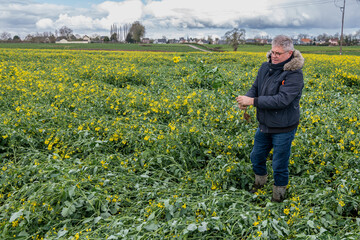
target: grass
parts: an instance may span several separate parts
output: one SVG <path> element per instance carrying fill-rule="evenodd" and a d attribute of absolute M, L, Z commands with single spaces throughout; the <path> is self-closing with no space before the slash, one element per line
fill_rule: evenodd
<path fill-rule="evenodd" d="M 303 53 L 318 54 L 335 55 L 339 55 L 340 47 L 338 46 L 308 46 L 296 45 L 295 48 L 299 50 L 299 51 Z M 271 49 L 271 45 L 239 45 L 238 49 L 236 50 L 239 52 L 266 52 L 270 50 Z M 343 46 L 343 55 L 353 55 L 360 56 L 360 46 Z M 233 51 L 232 47 L 228 45 L 208 45 L 212 48 L 213 48 L 225 51 Z"/>
<path fill-rule="evenodd" d="M 49 44 L 41 43 L 0 43 L 0 48 L 8 48 L 31 49 L 53 49 L 76 50 L 97 50 L 132 51 L 143 51 L 176 52 L 194 52 L 199 51 L 186 45 L 180 44 L 130 44 L 110 43 L 106 43 L 76 44 L 57 44 L 47 43 Z"/>
<path fill-rule="evenodd" d="M 144 51 L 177 52 L 198 52 L 199 50 L 194 49 L 185 44 L 131 44 L 109 43 L 106 44 L 102 43 L 80 44 L 55 44 L 33 43 L 0 43 L 0 48 L 8 48 L 31 49 L 54 49 L 77 50 L 106 50 L 129 51 Z M 339 55 L 340 47 L 338 46 L 305 46 L 297 45 L 294 47 L 304 53 L 334 55 Z M 239 52 L 266 52 L 271 49 L 271 45 L 252 45 L 249 44 L 245 45 L 240 45 L 237 50 Z M 217 50 L 229 52 L 233 51 L 232 47 L 228 45 L 211 45 L 207 44 L 201 45 L 197 44 L 196 46 L 205 50 Z M 360 56 L 360 46 L 343 46 L 343 55 L 351 55 Z"/>

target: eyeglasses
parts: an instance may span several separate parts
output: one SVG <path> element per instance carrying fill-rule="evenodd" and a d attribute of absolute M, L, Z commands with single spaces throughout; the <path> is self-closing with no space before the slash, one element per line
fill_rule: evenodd
<path fill-rule="evenodd" d="M 271 54 L 277 57 L 279 57 L 283 54 L 288 52 L 288 51 L 280 53 L 281 52 L 278 52 L 270 51 Z"/>

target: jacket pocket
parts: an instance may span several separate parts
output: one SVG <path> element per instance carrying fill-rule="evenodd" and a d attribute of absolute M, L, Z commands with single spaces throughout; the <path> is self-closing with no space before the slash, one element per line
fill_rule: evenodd
<path fill-rule="evenodd" d="M 265 117 L 265 124 L 266 126 L 274 128 L 285 127 L 289 126 L 289 122 L 288 115 L 286 110 L 266 110 Z"/>

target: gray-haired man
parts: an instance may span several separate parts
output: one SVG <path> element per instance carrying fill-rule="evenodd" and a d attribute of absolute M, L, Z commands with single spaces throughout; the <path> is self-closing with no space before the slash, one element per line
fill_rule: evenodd
<path fill-rule="evenodd" d="M 272 148 L 273 152 L 272 164 L 274 181 L 272 201 L 281 202 L 284 198 L 289 179 L 289 174 L 288 167 L 291 150 L 291 145 L 296 132 L 300 117 L 300 110 L 299 103 L 304 85 L 302 69 L 304 63 L 304 59 L 299 51 L 294 49 L 292 39 L 283 35 L 279 35 L 274 38 L 272 42 L 272 50 L 267 53 L 268 61 L 262 64 L 258 72 L 257 78 L 250 89 L 245 96 L 238 96 L 236 99 L 240 108 L 244 110 L 247 106 L 254 105 L 257 109 L 257 118 L 259 125 L 255 135 L 254 145 L 250 157 L 255 175 L 255 183 L 251 192 L 255 192 L 264 186 L 267 180 L 267 175 L 266 160 Z"/>

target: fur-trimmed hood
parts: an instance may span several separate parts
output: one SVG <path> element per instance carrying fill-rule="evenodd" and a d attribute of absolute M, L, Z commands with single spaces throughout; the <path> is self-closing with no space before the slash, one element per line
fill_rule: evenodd
<path fill-rule="evenodd" d="M 301 69 L 303 67 L 305 59 L 304 61 L 304 59 L 299 50 L 294 50 L 293 54 L 293 58 L 289 62 L 285 64 L 283 69 L 286 71 L 293 71 Z M 267 54 L 268 62 L 270 62 L 271 58 L 271 52 L 270 50 Z"/>

